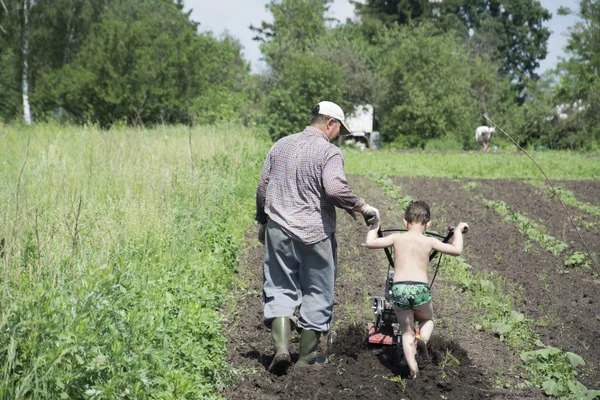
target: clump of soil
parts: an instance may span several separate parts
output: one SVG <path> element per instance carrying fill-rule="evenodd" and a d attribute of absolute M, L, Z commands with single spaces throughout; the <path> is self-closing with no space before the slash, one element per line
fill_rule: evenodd
<path fill-rule="evenodd" d="M 368 341 L 368 332 L 364 325 L 354 324 L 343 327 L 334 333 L 333 342 L 329 352 L 335 355 L 341 355 L 357 358 L 359 353 L 366 350 Z"/>

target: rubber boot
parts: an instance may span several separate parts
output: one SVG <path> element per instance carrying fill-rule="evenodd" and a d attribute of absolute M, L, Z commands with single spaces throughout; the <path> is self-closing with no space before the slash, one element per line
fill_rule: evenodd
<path fill-rule="evenodd" d="M 325 361 L 322 357 L 318 357 L 317 350 L 321 333 L 313 330 L 303 329 L 300 336 L 299 347 L 299 358 L 296 364 L 296 367 L 304 367 L 312 365 L 316 363 L 320 364 Z"/>
<path fill-rule="evenodd" d="M 288 369 L 291 364 L 291 359 L 288 348 L 291 334 L 291 322 L 290 318 L 282 317 L 278 317 L 273 320 L 271 328 L 271 332 L 274 344 L 275 355 L 272 362 L 267 370 L 273 374 L 280 375 L 286 374 Z"/>

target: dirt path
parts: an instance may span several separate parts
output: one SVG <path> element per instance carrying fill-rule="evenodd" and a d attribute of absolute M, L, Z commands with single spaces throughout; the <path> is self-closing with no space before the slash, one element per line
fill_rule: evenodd
<path fill-rule="evenodd" d="M 276 377 L 265 371 L 272 358 L 272 346 L 269 332 L 262 324 L 262 247 L 255 241 L 255 232 L 248 233 L 248 246 L 242 255 L 240 267 L 240 288 L 236 292 L 229 309 L 231 324 L 227 333 L 229 362 L 241 372 L 236 384 L 224 393 L 228 399 L 359 399 L 386 398 L 425 399 L 478 399 L 482 398 L 505 399 L 539 399 L 546 398 L 538 391 L 494 388 L 498 372 L 503 373 L 503 381 L 510 381 L 513 386 L 521 380 L 513 366 L 518 362 L 498 339 L 487 333 L 476 331 L 473 327 L 476 315 L 462 312 L 461 305 L 464 301 L 452 285 L 438 277 L 435 284 L 436 302 L 436 333 L 430 345 L 434 363 L 425 369 L 417 380 L 400 379 L 408 372 L 395 363 L 395 348 L 370 348 L 366 346 L 366 323 L 372 321 L 371 297 L 382 295 L 387 265 L 384 252 L 368 250 L 362 246 L 367 230 L 362 221 L 354 221 L 346 213 L 338 212 L 339 267 L 334 314 L 335 341 L 329 363 L 320 367 L 303 370 L 291 369 L 289 375 Z M 352 188 L 381 210 L 383 220 L 391 225 L 400 226 L 400 211 L 371 180 L 359 177 L 349 177 Z M 292 359 L 297 358 L 297 343 L 292 344 Z M 448 363 L 448 353 L 457 360 L 458 364 Z M 321 350 L 326 347 L 322 339 Z"/>
<path fill-rule="evenodd" d="M 463 219 L 470 223 L 471 229 L 467 238 L 465 254 L 471 265 L 489 272 L 495 271 L 501 274 L 513 285 L 521 299 L 521 303 L 518 307 L 527 317 L 536 319 L 535 329 L 544 343 L 576 353 L 583 357 L 587 363 L 584 374 L 578 377 L 589 389 L 598 389 L 600 385 L 600 375 L 598 368 L 600 361 L 600 343 L 597 339 L 597 333 L 600 322 L 600 309 L 596 301 L 600 296 L 600 285 L 592 280 L 590 269 L 579 269 L 567 274 L 559 273 L 564 269 L 562 256 L 554 256 L 519 232 L 513 224 L 503 221 L 501 217 L 490 210 L 475 196 L 479 193 L 488 199 L 503 200 L 513 209 L 537 221 L 543 219 L 544 225 L 551 225 L 555 231 L 561 223 L 556 216 L 549 215 L 545 197 L 534 189 L 521 191 L 523 185 L 517 182 L 501 181 L 479 181 L 477 186 L 471 193 L 461 188 L 466 181 L 453 181 L 442 179 L 421 179 L 395 178 L 394 182 L 402 188 L 402 193 L 430 202 L 434 220 L 445 219 L 441 225 L 454 224 Z M 524 248 L 525 243 L 531 246 L 525 253 Z M 597 234 L 592 231 L 590 238 Z M 567 239 L 573 238 L 569 232 Z M 596 249 L 600 241 L 595 241 Z"/>

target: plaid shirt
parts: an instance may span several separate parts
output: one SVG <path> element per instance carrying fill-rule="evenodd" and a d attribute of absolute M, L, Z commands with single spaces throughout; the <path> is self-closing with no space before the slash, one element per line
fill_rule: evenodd
<path fill-rule="evenodd" d="M 293 238 L 305 244 L 313 244 L 325 239 L 336 230 L 336 213 L 335 206 L 347 210 L 363 205 L 365 201 L 353 194 L 348 186 L 344 171 L 344 162 L 341 150 L 331 143 L 325 134 L 317 128 L 308 126 L 304 131 L 281 139 L 271 148 L 265 160 L 258 185 L 256 199 L 256 220 L 260 223 L 266 223 L 268 217 L 279 225 Z"/>

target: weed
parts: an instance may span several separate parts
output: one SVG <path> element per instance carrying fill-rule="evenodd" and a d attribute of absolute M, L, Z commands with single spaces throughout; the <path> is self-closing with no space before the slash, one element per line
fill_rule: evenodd
<path fill-rule="evenodd" d="M 462 187 L 465 191 L 469 192 L 473 190 L 478 186 L 477 182 L 470 181 L 470 182 L 465 183 Z"/>
<path fill-rule="evenodd" d="M 383 378 L 389 381 L 400 384 L 402 388 L 402 392 L 404 392 L 406 388 L 406 380 L 404 379 L 399 375 L 396 375 L 392 376 L 383 376 Z"/>
<path fill-rule="evenodd" d="M 460 361 L 453 355 L 450 349 L 446 349 L 446 350 L 439 363 L 441 374 L 442 379 L 445 379 L 448 375 L 446 369 L 451 368 L 451 367 L 460 365 Z"/>
<path fill-rule="evenodd" d="M 539 275 L 538 273 L 538 280 L 543 281 L 545 281 L 547 277 L 548 276 L 544 273 L 540 273 Z"/>
<path fill-rule="evenodd" d="M 564 262 L 565 267 L 570 268 L 577 268 L 589 266 L 589 262 L 587 258 L 587 254 L 581 251 L 576 251 L 571 254 L 565 257 Z"/>
<path fill-rule="evenodd" d="M 499 388 L 506 388 L 510 387 L 510 383 L 504 378 L 504 373 L 503 362 L 500 358 L 500 360 L 498 360 L 498 366 L 496 372 L 495 382 L 495 386 Z"/>

